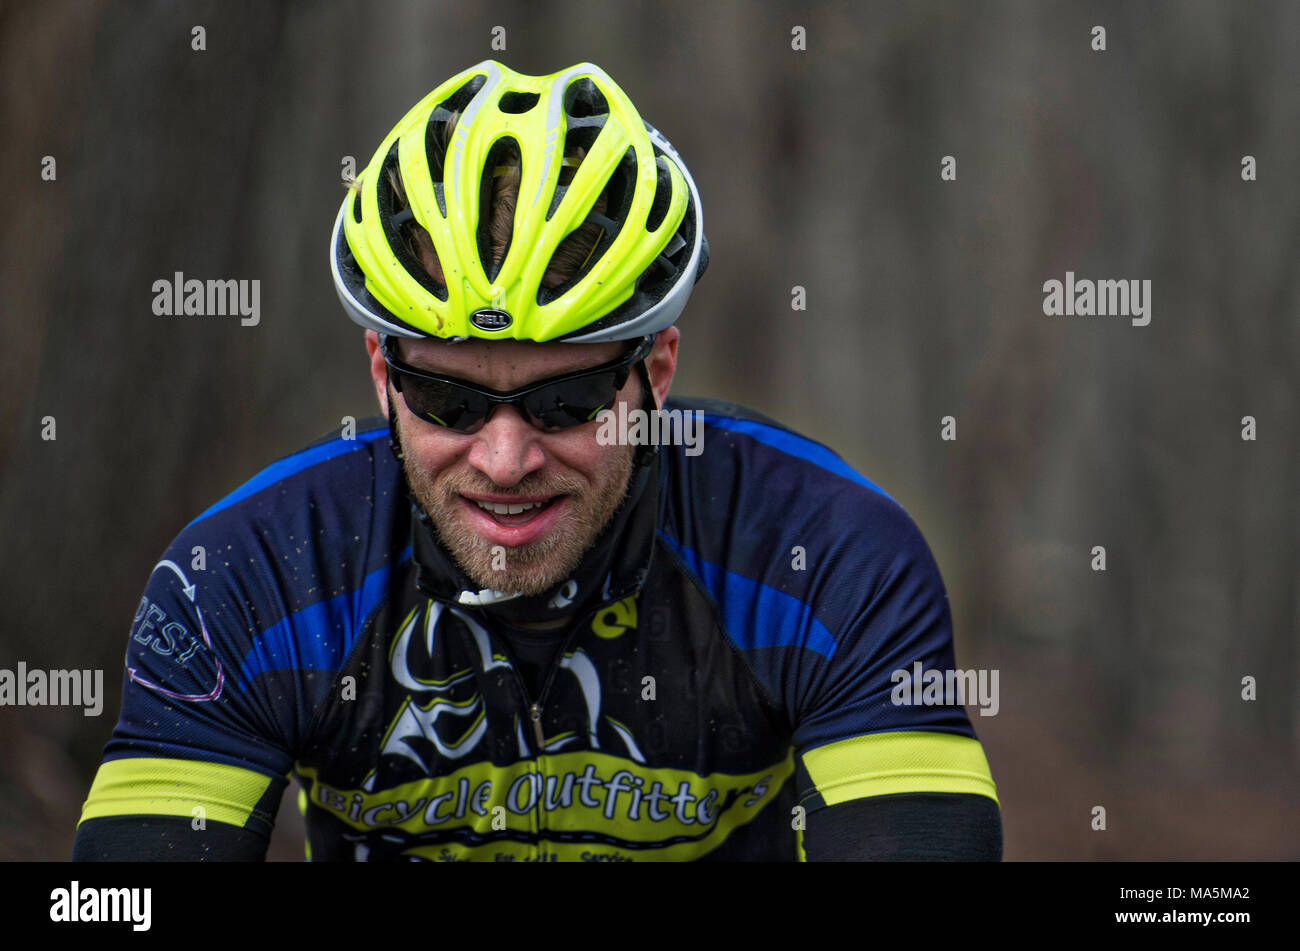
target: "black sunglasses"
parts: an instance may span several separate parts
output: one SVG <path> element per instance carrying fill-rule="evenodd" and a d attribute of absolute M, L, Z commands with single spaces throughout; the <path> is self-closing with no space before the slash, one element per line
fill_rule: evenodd
<path fill-rule="evenodd" d="M 471 434 L 481 428 L 498 404 L 512 405 L 536 428 L 549 432 L 560 431 L 591 422 L 600 411 L 613 406 L 633 367 L 648 355 L 654 343 L 655 335 L 645 336 L 637 346 L 620 358 L 598 366 L 546 379 L 514 391 L 502 392 L 486 389 L 464 380 L 430 373 L 405 364 L 394 355 L 389 335 L 380 335 L 380 347 L 395 389 L 401 393 L 408 408 L 416 416 L 460 433 Z"/>

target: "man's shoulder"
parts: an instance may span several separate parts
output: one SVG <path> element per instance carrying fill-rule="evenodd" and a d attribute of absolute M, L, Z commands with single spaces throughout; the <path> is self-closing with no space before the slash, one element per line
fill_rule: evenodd
<path fill-rule="evenodd" d="M 799 749 L 853 736 L 886 730 L 929 729 L 969 734 L 965 713 L 900 711 L 887 700 L 898 657 L 922 659 L 928 666 L 951 666 L 951 621 L 943 581 L 923 535 L 902 506 L 828 447 L 748 408 L 713 401 L 681 400 L 667 408 L 699 411 L 704 433 L 692 457 L 684 444 L 665 447 L 659 539 L 671 560 L 713 602 L 720 627 L 770 696 L 782 702 L 796 727 L 795 740 Z"/>
<path fill-rule="evenodd" d="M 389 577 L 411 552 L 400 469 L 387 443 L 387 422 L 377 417 L 342 426 L 268 466 L 194 519 L 171 542 L 149 576 L 144 599 L 160 619 L 166 616 L 187 632 L 203 631 L 202 652 L 211 651 L 240 690 L 259 674 L 286 671 L 290 677 L 299 667 L 334 670 L 361 629 L 362 623 L 383 597 Z M 142 649 L 132 637 L 133 663 L 160 684 L 178 676 L 184 682 L 186 670 Z"/>
<path fill-rule="evenodd" d="M 780 533 L 819 525 L 819 531 L 852 530 L 865 521 L 891 534 L 912 522 L 903 507 L 887 492 L 848 463 L 835 450 L 758 411 L 736 403 L 704 398 L 673 398 L 664 407 L 695 415 L 681 426 L 686 437 L 664 448 L 674 492 L 688 494 L 693 504 L 742 522 L 750 533 L 762 527 Z"/>
<path fill-rule="evenodd" d="M 343 425 L 271 464 L 194 518 L 175 538 L 159 563 L 187 566 L 186 575 L 213 604 L 238 605 L 256 615 L 243 627 L 258 631 L 327 602 L 332 598 L 355 599 L 372 588 L 371 580 L 384 576 L 404 554 L 395 550 L 410 542 L 393 534 L 403 525 L 406 499 L 399 466 L 387 444 L 387 421 L 377 416 Z M 155 569 L 151 586 L 167 580 Z"/>
<path fill-rule="evenodd" d="M 791 627 L 801 627 L 810 605 L 831 632 L 849 628 L 861 602 L 888 588 L 891 579 L 907 575 L 942 599 L 942 582 L 922 532 L 900 504 L 831 449 L 762 414 L 742 406 L 710 400 L 674 400 L 665 408 L 699 411 L 703 430 L 695 455 L 684 445 L 665 446 L 660 540 L 712 590 L 716 599 L 736 601 L 738 612 L 760 602 L 786 607 Z"/>
<path fill-rule="evenodd" d="M 383 504 L 392 493 L 389 484 L 401 473 L 387 445 L 388 425 L 384 417 L 374 416 L 347 422 L 267 466 L 230 493 L 206 509 L 185 527 L 187 531 L 202 526 L 209 528 L 245 523 L 268 525 L 305 517 L 321 520 L 333 517 L 336 506 L 341 513 L 372 514 L 372 508 Z"/>
<path fill-rule="evenodd" d="M 771 417 L 749 407 L 732 402 L 711 398 L 672 395 L 666 400 L 665 409 L 698 412 L 715 420 L 740 420 L 787 431 L 790 429 Z"/>

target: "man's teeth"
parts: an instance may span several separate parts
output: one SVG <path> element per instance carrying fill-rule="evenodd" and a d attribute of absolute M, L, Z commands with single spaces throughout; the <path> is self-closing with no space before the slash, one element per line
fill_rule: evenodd
<path fill-rule="evenodd" d="M 534 502 L 518 504 L 509 504 L 485 502 L 476 500 L 478 505 L 482 508 L 490 512 L 501 515 L 509 515 L 518 514 L 542 506 L 546 503 L 540 502 Z"/>

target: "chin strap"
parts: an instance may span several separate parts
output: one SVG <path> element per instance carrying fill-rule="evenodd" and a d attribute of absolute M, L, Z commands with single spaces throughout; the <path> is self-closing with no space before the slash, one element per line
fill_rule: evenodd
<path fill-rule="evenodd" d="M 652 414 L 659 408 L 645 363 L 644 359 L 636 363 L 637 371 L 643 383 L 644 390 L 641 408 L 648 414 Z M 658 457 L 660 446 L 656 443 L 649 443 L 638 446 L 634 458 L 634 468 L 647 464 Z"/>
<path fill-rule="evenodd" d="M 389 392 L 387 399 L 389 430 L 388 444 L 401 469 L 403 480 L 410 495 L 409 483 L 406 478 L 406 472 L 403 451 L 401 447 L 396 415 L 393 405 L 392 392 Z"/>

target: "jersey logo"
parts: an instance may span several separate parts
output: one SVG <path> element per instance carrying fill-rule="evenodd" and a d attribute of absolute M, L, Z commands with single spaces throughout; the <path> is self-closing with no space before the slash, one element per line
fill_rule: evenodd
<path fill-rule="evenodd" d="M 475 671 L 471 668 L 456 672 L 441 680 L 421 678 L 412 671 L 409 655 L 420 612 L 412 611 L 395 640 L 390 655 L 390 671 L 397 684 L 410 692 L 386 734 L 379 756 L 396 756 L 412 760 L 427 774 L 432 772 L 415 740 L 422 740 L 433 745 L 439 755 L 451 759 L 460 759 L 472 752 L 486 734 L 488 725 L 484 701 L 475 684 Z M 424 615 L 423 638 L 426 659 L 431 662 L 434 653 L 435 633 L 447 607 L 443 602 L 432 602 Z M 507 662 L 492 657 L 486 634 L 472 618 L 462 615 L 461 619 L 475 631 L 475 641 L 480 642 L 480 662 L 484 671 L 510 667 Z M 376 773 L 371 773 L 367 788 L 373 788 Z M 417 703 L 415 698 L 422 695 L 429 698 L 424 704 Z"/>
<path fill-rule="evenodd" d="M 173 658 L 183 666 L 199 648 L 199 641 L 179 621 L 169 618 L 165 611 L 146 596 L 142 600 L 132 627 L 131 641 L 148 647 L 157 655 Z M 174 561 L 164 560 L 155 565 L 153 573 L 163 568 L 176 575 L 183 584 L 182 593 L 188 600 L 199 623 L 202 642 L 216 666 L 215 683 L 210 690 L 200 693 L 185 693 L 174 691 L 141 674 L 138 667 L 128 664 L 126 669 L 129 681 L 174 700 L 192 702 L 213 702 L 221 695 L 224 685 L 224 672 L 219 656 L 212 649 L 212 643 L 201 610 L 196 600 L 196 586 L 189 581 L 180 567 Z"/>
<path fill-rule="evenodd" d="M 385 733 L 379 758 L 395 757 L 413 762 L 426 775 L 433 775 L 437 759 L 460 761 L 475 752 L 489 732 L 493 712 L 497 719 L 497 729 L 516 737 L 520 758 L 533 757 L 517 714 L 523 710 L 490 711 L 478 686 L 478 677 L 496 670 L 515 672 L 509 661 L 493 651 L 488 632 L 477 619 L 441 601 L 428 601 L 424 611 L 414 608 L 397 633 L 389 654 L 390 675 L 408 694 Z M 606 727 L 605 739 L 623 747 L 624 754 L 640 765 L 647 761 L 628 728 L 602 713 L 602 684 L 596 666 L 580 648 L 560 659 L 560 671 L 574 677 L 583 703 L 587 742 L 591 750 L 602 750 L 601 729 Z M 465 625 L 474 646 L 475 662 L 439 678 L 420 675 L 434 670 L 438 638 L 451 635 L 445 626 L 451 617 Z M 579 739 L 580 734 L 570 732 L 547 741 L 541 751 L 554 754 Z M 635 625 L 635 608 L 619 601 L 616 612 L 619 619 Z M 373 792 L 378 781 L 379 769 L 368 775 L 363 788 Z"/>
<path fill-rule="evenodd" d="M 549 857 L 592 860 L 689 859 L 707 855 L 781 796 L 795 767 L 791 748 L 735 772 L 695 771 L 689 762 L 659 761 L 653 741 L 646 756 L 626 723 L 626 690 L 618 687 L 618 665 L 627 663 L 615 645 L 628 645 L 638 620 L 637 595 L 606 605 L 586 622 L 573 647 L 559 658 L 543 709 L 541 733 L 529 728 L 527 702 L 512 664 L 481 617 L 454 604 L 430 599 L 416 604 L 392 634 L 382 689 L 397 693 L 375 759 L 358 785 L 332 782 L 307 770 L 310 804 L 341 825 L 335 832 L 357 858 L 532 860 Z"/>

